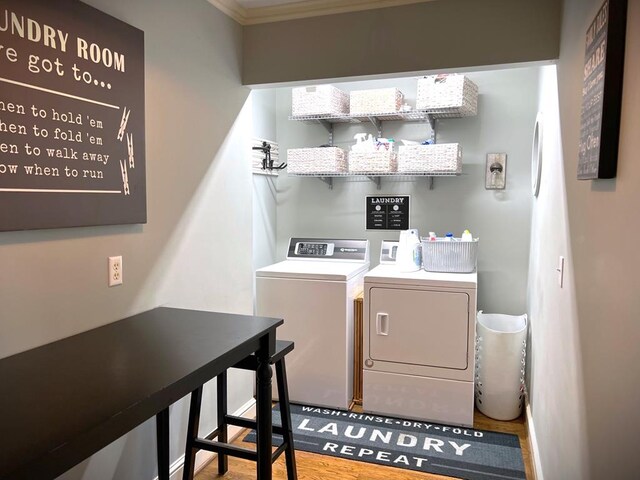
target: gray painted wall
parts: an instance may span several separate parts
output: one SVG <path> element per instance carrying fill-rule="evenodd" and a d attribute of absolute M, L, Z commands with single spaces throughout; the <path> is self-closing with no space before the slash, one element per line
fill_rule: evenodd
<path fill-rule="evenodd" d="M 533 200 L 531 246 L 528 292 L 529 334 L 527 368 L 527 381 L 532 418 L 530 426 L 531 437 L 536 441 L 539 455 L 536 459 L 542 478 L 553 479 L 579 480 L 588 478 L 587 436 L 582 363 L 580 358 L 579 325 L 576 305 L 575 274 L 571 251 L 565 173 L 563 167 L 562 141 L 556 67 L 551 66 L 541 69 L 539 111 L 542 117 L 542 170 L 539 195 Z M 565 273 L 562 289 L 559 284 L 557 268 L 560 256 L 565 257 Z"/>
<path fill-rule="evenodd" d="M 272 264 L 276 262 L 276 226 L 277 222 L 276 185 L 277 179 L 270 176 L 253 174 L 252 184 L 253 188 L 252 200 L 253 204 L 253 270 Z M 253 120 L 252 137 L 276 141 L 276 115 L 275 111 L 276 93 L 274 89 L 252 90 L 250 97 L 253 114 Z"/>
<path fill-rule="evenodd" d="M 372 182 L 337 178 L 332 191 L 318 179 L 281 176 L 278 181 L 277 255 L 280 260 L 284 257 L 289 236 L 305 236 L 367 238 L 371 241 L 372 266 L 377 265 L 381 239 L 398 239 L 398 232 L 366 231 L 364 213 L 365 196 L 377 194 L 407 194 L 411 196 L 411 224 L 425 235 L 432 229 L 441 235 L 450 230 L 460 235 L 466 227 L 480 238 L 479 271 L 479 308 L 488 311 L 517 314 L 525 312 L 530 228 L 531 197 L 529 193 L 531 133 L 537 108 L 538 67 L 469 74 L 480 88 L 478 117 L 440 120 L 438 126 L 438 142 L 460 142 L 463 150 L 463 176 L 451 178 L 436 178 L 433 191 L 429 189 L 425 178 L 404 182 L 393 179 L 383 179 L 381 191 Z M 278 89 L 277 104 L 277 131 L 281 149 L 315 146 L 328 142 L 326 131 L 321 127 L 287 120 L 291 110 L 291 89 Z M 483 187 L 486 153 L 503 152 L 508 153 L 507 190 L 500 192 L 488 191 Z M 397 86 L 413 105 L 415 100 L 416 78 L 406 78 L 395 80 L 380 80 L 335 85 L 346 90 Z M 385 122 L 383 134 L 398 139 L 422 140 L 430 136 L 429 124 L 412 124 L 400 122 Z M 336 145 L 347 148 L 354 142 L 353 135 L 361 131 L 375 133 L 371 126 L 338 125 L 335 129 Z"/>
<path fill-rule="evenodd" d="M 244 27 L 243 57 L 244 61 L 243 84 L 251 85 L 381 74 L 437 70 L 552 60 L 558 57 L 560 11 L 562 3 L 555 0 L 517 1 L 509 0 L 446 0 L 365 11 L 248 26 Z"/>
<path fill-rule="evenodd" d="M 243 108 L 249 91 L 241 86 L 241 27 L 203 0 L 90 0 L 86 2 L 145 31 L 146 145 L 148 217 L 147 225 L 98 227 L 43 231 L 7 232 L 0 235 L 0 358 L 81 332 L 159 305 L 167 305 L 242 313 L 252 313 L 252 227 L 251 172 L 245 155 L 251 123 L 251 111 Z M 156 474 L 154 421 L 147 422 L 63 476 L 67 480 L 151 480 Z M 176 459 L 183 453 L 186 424 L 186 402 L 180 402 L 171 408 L 171 459 Z M 252 375 L 233 375 L 230 384 L 230 410 L 235 410 L 252 397 Z M 123 255 L 124 285 L 107 288 L 107 256 Z M 203 431 L 213 429 L 213 392 L 208 387 L 202 422 Z"/>
<path fill-rule="evenodd" d="M 623 98 L 617 178 L 612 180 L 576 181 L 584 58 L 585 32 L 601 4 L 601 0 L 565 0 L 558 77 L 561 144 L 565 185 L 550 185 L 557 190 L 552 194 L 561 201 L 566 190 L 566 221 L 559 217 L 563 208 L 536 208 L 537 223 L 552 222 L 560 228 L 552 237 L 538 239 L 532 250 L 544 252 L 532 287 L 532 310 L 546 316 L 537 316 L 531 320 L 534 349 L 532 360 L 531 406 L 541 457 L 542 471 L 546 479 L 567 478 L 595 479 L 610 478 L 636 478 L 640 469 L 636 433 L 640 425 L 640 347 L 640 301 L 637 277 L 640 266 L 637 244 L 640 234 L 637 207 L 640 203 L 640 164 L 637 160 L 640 138 L 637 133 L 637 120 L 640 113 L 640 98 L 637 94 L 640 75 L 640 32 L 636 27 L 640 21 L 640 0 L 629 0 Z M 575 284 L 575 295 L 553 289 L 555 278 L 552 272 L 566 236 L 569 276 Z M 557 307 L 560 311 L 555 314 L 548 311 Z"/>
<path fill-rule="evenodd" d="M 170 0 L 87 0 L 92 5 L 146 31 L 147 172 L 149 224 L 144 225 L 1 233 L 0 238 L 0 358 L 163 304 L 249 313 L 252 305 L 252 270 L 259 260 L 247 255 L 254 243 L 249 232 L 259 217 L 252 214 L 250 162 L 242 154 L 252 123 L 251 109 L 242 108 L 249 92 L 240 87 L 242 29 L 201 0 L 178 2 Z M 551 128 L 540 198 L 534 203 L 529 292 L 531 329 L 529 389 L 543 478 L 632 478 L 640 468 L 634 432 L 640 427 L 640 348 L 640 305 L 634 279 L 640 263 L 636 245 L 640 230 L 634 206 L 639 204 L 636 119 L 640 110 L 640 99 L 635 93 L 640 72 L 640 31 L 628 29 L 625 81 L 618 179 L 586 183 L 575 180 L 585 31 L 601 2 L 597 0 L 565 0 L 558 76 L 559 128 Z M 441 141 L 463 140 L 466 177 L 436 180 L 435 190 L 427 191 L 425 183 L 386 182 L 380 193 L 411 193 L 414 205 L 414 224 L 421 229 L 454 230 L 470 227 L 481 239 L 480 307 L 485 309 L 520 314 L 524 306 L 530 207 L 528 165 L 532 121 L 538 107 L 553 110 L 553 78 L 544 72 L 539 103 L 535 71 L 513 70 L 500 73 L 520 81 L 518 89 L 487 73 L 473 74 L 481 89 L 481 119 L 448 120 L 440 125 Z M 315 51 L 284 49 L 299 47 L 292 25 L 274 24 L 275 34 L 247 28 L 247 57 L 256 55 L 259 40 L 287 65 L 266 55 L 267 67 L 252 59 L 245 65 L 266 77 L 244 77 L 246 83 L 378 73 L 374 67 L 346 63 L 357 56 L 349 48 L 391 46 L 384 59 L 385 71 L 397 71 L 515 61 L 551 57 L 557 46 L 554 6 L 561 2 L 467 2 L 469 9 L 460 9 L 463 0 L 433 3 L 471 16 L 479 31 L 468 30 L 463 42 L 423 53 L 424 45 L 441 45 L 445 34 L 430 42 L 384 36 L 365 44 L 329 43 L 320 35 Z M 363 225 L 363 196 L 379 192 L 367 182 L 338 181 L 333 192 L 318 180 L 281 177 L 278 181 L 277 256 L 282 258 L 288 235 L 370 236 L 375 259 L 383 234 L 366 234 Z M 150 479 L 155 475 L 154 422 L 147 422 L 62 477 L 66 479 Z M 324 130 L 287 121 L 289 92 L 279 90 L 278 137 L 282 148 L 326 142 Z M 481 188 L 485 152 L 506 151 L 509 155 L 508 189 L 503 197 Z M 186 406 L 181 402 L 172 407 L 172 458 L 178 458 L 183 445 Z M 124 286 L 106 288 L 106 257 L 119 254 L 124 255 Z M 251 379 L 234 375 L 231 402 L 232 410 L 251 397 Z M 559 254 L 568 256 L 565 290 L 556 289 L 555 265 Z M 420 55 L 392 60 L 405 42 L 421 46 Z M 495 16 L 500 28 L 488 28 L 472 4 Z M 630 0 L 629 25 L 640 23 L 640 0 Z M 525 9 L 532 22 L 514 21 L 511 8 Z M 212 425 L 211 407 L 204 409 L 203 430 Z M 371 36 L 372 23 L 349 25 Z M 445 20 L 431 24 L 431 32 L 452 26 Z M 415 137 L 424 134 L 418 127 L 404 125 Z M 274 50 L 270 38 L 290 43 Z M 315 39 L 314 30 L 303 29 L 305 39 Z M 206 391 L 209 406 L 214 398 L 210 388 Z"/>

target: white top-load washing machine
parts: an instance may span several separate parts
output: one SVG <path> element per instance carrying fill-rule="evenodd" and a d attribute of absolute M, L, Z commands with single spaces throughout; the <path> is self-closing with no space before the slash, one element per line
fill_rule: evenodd
<path fill-rule="evenodd" d="M 278 338 L 295 341 L 295 348 L 286 358 L 290 401 L 300 403 L 346 409 L 352 400 L 353 388 L 354 315 L 353 300 L 363 289 L 363 278 L 369 267 L 369 240 L 355 240 L 292 238 L 289 243 L 287 260 L 256 270 L 256 315 L 283 318 L 285 323 L 278 329 Z M 274 385 L 273 396 L 277 399 L 277 392 Z"/>
<path fill-rule="evenodd" d="M 364 338 L 363 411 L 465 426 L 473 426 L 474 399 L 475 330 L 477 274 L 434 273 L 421 270 L 409 273 L 401 272 L 394 264 L 381 264 L 364 276 Z M 388 252 L 393 251 L 393 243 L 384 242 L 381 260 L 385 255 L 385 243 Z"/>

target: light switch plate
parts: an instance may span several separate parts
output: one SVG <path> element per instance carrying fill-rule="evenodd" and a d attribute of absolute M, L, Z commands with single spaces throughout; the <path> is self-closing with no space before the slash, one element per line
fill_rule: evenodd
<path fill-rule="evenodd" d="M 561 255 L 559 258 L 557 270 L 558 274 L 558 280 L 560 288 L 563 288 L 564 273 L 565 263 L 565 258 Z"/>
<path fill-rule="evenodd" d="M 486 161 L 485 188 L 489 190 L 501 190 L 506 188 L 506 173 L 507 153 L 488 153 Z"/>

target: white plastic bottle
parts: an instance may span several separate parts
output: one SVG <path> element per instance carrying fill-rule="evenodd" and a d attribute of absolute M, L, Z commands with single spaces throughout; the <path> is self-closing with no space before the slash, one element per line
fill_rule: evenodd
<path fill-rule="evenodd" d="M 461 241 L 465 242 L 469 242 L 473 241 L 473 237 L 471 233 L 468 229 L 465 229 L 462 235 L 461 240 Z"/>
<path fill-rule="evenodd" d="M 422 264 L 421 247 L 418 230 L 414 229 L 408 229 L 400 232 L 399 244 L 396 256 L 396 265 L 401 272 L 411 272 L 419 270 Z"/>

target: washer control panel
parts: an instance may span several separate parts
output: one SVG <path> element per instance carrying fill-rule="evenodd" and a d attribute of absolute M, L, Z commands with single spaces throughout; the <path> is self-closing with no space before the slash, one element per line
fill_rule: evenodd
<path fill-rule="evenodd" d="M 321 257 L 328 256 L 332 256 L 334 252 L 335 244 L 326 242 L 297 242 L 295 248 L 295 254 L 300 256 Z"/>
<path fill-rule="evenodd" d="M 361 262 L 369 262 L 369 240 L 340 239 L 297 238 L 291 238 L 289 244 L 287 259 L 296 259 L 331 260 Z"/>

